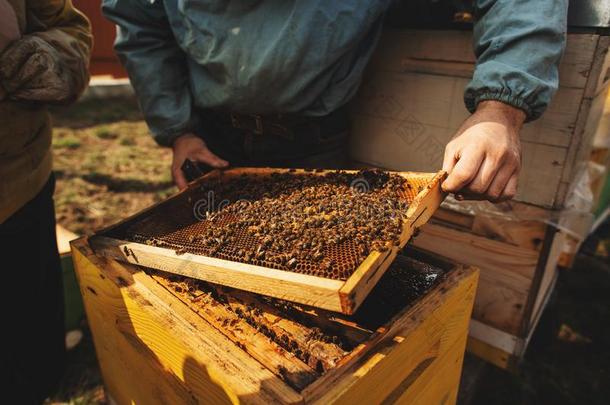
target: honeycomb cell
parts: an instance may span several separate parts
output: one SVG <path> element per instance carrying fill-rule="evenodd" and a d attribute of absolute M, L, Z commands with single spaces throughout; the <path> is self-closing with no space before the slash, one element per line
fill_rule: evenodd
<path fill-rule="evenodd" d="M 385 223 L 389 207 L 399 207 L 404 211 L 420 191 L 427 186 L 426 181 L 420 178 L 401 180 L 403 185 L 396 193 L 395 201 L 381 201 L 375 206 L 375 188 L 369 193 L 367 203 L 373 202 L 373 207 L 364 206 L 350 186 L 363 176 L 374 185 L 382 181 L 370 174 L 351 174 L 333 172 L 322 176 L 285 173 L 271 176 L 272 180 L 267 182 L 247 176 L 233 179 L 237 184 L 212 184 L 200 193 L 214 192 L 217 196 L 229 195 L 228 204 L 215 211 L 206 213 L 203 219 L 194 215 L 191 207 L 154 212 L 142 220 L 130 226 L 125 235 L 127 240 L 176 250 L 177 253 L 187 253 L 252 264 L 257 266 L 339 280 L 347 280 L 372 249 L 383 244 L 364 246 L 363 239 L 372 237 L 367 227 L 372 222 Z M 290 224 L 312 223 L 312 230 L 324 229 L 318 248 L 303 243 L 283 228 L 273 230 L 276 236 L 271 242 L 265 240 L 264 234 L 255 229 L 258 225 L 252 210 L 260 209 L 273 206 L 278 218 L 277 223 L 285 228 Z M 292 196 L 311 189 L 311 194 L 317 192 L 315 186 L 331 197 L 339 193 L 343 197 L 335 202 L 337 207 L 326 207 L 323 201 L 316 201 L 301 211 L 300 199 L 291 200 Z M 376 238 L 392 235 L 395 231 L 377 227 Z M 346 220 L 354 227 L 349 232 L 339 233 L 332 230 L 340 226 L 345 226 Z M 345 211 L 353 216 L 349 220 L 336 213 Z M 326 183 L 314 183 L 308 177 L 325 179 Z M 269 242 L 274 249 L 261 248 Z M 247 185 L 258 180 L 256 188 Z M 245 196 L 239 194 L 240 190 L 248 190 Z M 387 194 L 378 193 L 382 197 L 387 199 Z M 208 235 L 208 239 L 203 240 L 201 235 Z M 287 203 L 286 207 L 278 208 L 283 203 Z M 193 196 L 192 201 L 198 200 Z"/>

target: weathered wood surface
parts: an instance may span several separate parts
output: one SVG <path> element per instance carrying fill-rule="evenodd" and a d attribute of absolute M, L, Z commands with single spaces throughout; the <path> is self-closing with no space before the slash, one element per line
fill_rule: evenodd
<path fill-rule="evenodd" d="M 59 225 L 56 225 L 56 237 L 57 241 L 58 251 L 62 256 L 70 253 L 70 242 L 78 238 L 79 236 Z"/>
<path fill-rule="evenodd" d="M 234 344 L 137 267 L 122 264 L 95 256 L 82 238 L 73 243 L 73 258 L 104 381 L 114 400 L 120 404 L 137 403 L 196 403 L 198 398 L 214 403 L 232 403 L 240 401 L 265 404 L 277 402 L 298 403 L 302 398 L 266 368 Z"/>
<path fill-rule="evenodd" d="M 175 285 L 167 278 L 153 273 L 151 276 L 209 323 L 239 346 L 246 349 L 250 355 L 277 375 L 282 375 L 291 387 L 300 390 L 319 377 L 319 373 L 309 365 L 303 362 L 292 354 L 281 347 L 275 347 L 269 344 L 269 339 L 258 332 L 256 328 L 246 322 L 233 311 L 226 308 L 221 302 L 228 298 L 224 292 L 217 292 L 211 285 L 209 289 L 202 290 L 193 286 L 193 283 L 185 282 L 178 284 L 178 287 L 184 285 L 183 290 L 178 291 Z M 339 360 L 347 354 L 342 351 L 338 353 L 328 350 L 328 357 L 335 355 Z M 276 330 L 276 333 L 282 333 L 292 340 L 296 339 L 295 335 L 285 330 L 281 332 Z M 244 305 L 239 307 L 239 313 L 247 314 L 251 312 Z"/>
<path fill-rule="evenodd" d="M 387 333 L 385 339 L 378 344 L 379 349 L 368 353 L 345 367 L 339 373 L 331 373 L 313 384 L 304 391 L 304 395 L 310 400 L 316 403 L 379 403 L 387 399 L 399 398 L 406 403 L 414 403 L 419 396 L 427 394 L 440 399 L 454 389 L 440 388 L 439 381 L 432 387 L 427 387 L 428 382 L 437 377 L 437 373 L 449 356 L 464 350 L 466 339 L 463 331 L 468 325 L 472 308 L 470 304 L 473 300 L 476 289 L 476 273 L 459 270 L 453 273 L 454 280 L 446 280 L 447 284 L 456 286 L 447 291 L 442 288 L 437 288 L 423 301 L 410 310 L 411 318 L 405 316 L 394 322 Z M 459 382 L 461 366 L 452 377 L 448 381 Z"/>
<path fill-rule="evenodd" d="M 453 31 L 387 30 L 382 36 L 379 47 L 370 64 L 367 75 L 353 106 L 353 131 L 351 153 L 355 160 L 394 170 L 430 171 L 441 166 L 444 147 L 469 113 L 463 105 L 463 92 L 472 74 L 475 60 L 472 50 L 471 33 Z M 560 66 L 560 87 L 544 116 L 540 119 L 525 126 L 522 132 L 523 162 L 517 199 L 545 207 L 562 207 L 568 187 L 578 169 L 578 163 L 588 159 L 587 153 L 595 128 L 591 128 L 591 122 L 599 121 L 594 111 L 590 111 L 591 101 L 607 83 L 604 70 L 610 63 L 607 53 L 609 37 L 589 34 L 570 34 L 568 39 L 566 52 Z"/>
<path fill-rule="evenodd" d="M 454 261 L 476 266 L 481 271 L 478 291 L 473 312 L 473 318 L 515 335 L 519 333 L 531 282 L 535 271 L 539 256 L 538 252 L 492 240 L 482 237 L 433 224 L 428 224 L 423 227 L 421 232 L 413 242 L 416 247 L 437 253 Z"/>

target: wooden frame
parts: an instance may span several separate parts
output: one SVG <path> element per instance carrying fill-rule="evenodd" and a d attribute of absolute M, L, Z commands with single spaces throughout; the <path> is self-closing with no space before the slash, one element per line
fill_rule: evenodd
<path fill-rule="evenodd" d="M 190 184 L 187 189 L 154 206 L 92 236 L 89 241 L 96 253 L 121 261 L 127 262 L 253 292 L 345 314 L 353 314 L 389 266 L 400 249 L 404 247 L 416 230 L 428 220 L 443 200 L 445 195 L 441 189 L 441 183 L 445 176 L 445 172 L 433 173 L 423 173 L 403 172 L 397 173 L 406 178 L 426 181 L 426 186 L 417 195 L 408 207 L 399 245 L 384 252 L 373 251 L 360 265 L 346 281 L 329 279 L 198 255 L 188 253 L 179 255 L 172 249 L 158 247 L 122 240 L 112 236 L 114 230 L 136 222 L 179 198 L 187 198 L 191 190 L 209 179 L 219 176 L 237 176 L 244 173 L 252 175 L 267 175 L 274 172 L 287 172 L 287 169 L 251 168 L 237 168 L 224 171 L 214 171 Z M 326 173 L 297 170 L 294 175 Z"/>
<path fill-rule="evenodd" d="M 478 273 L 476 269 L 450 263 L 437 258 L 424 262 L 445 269 L 447 276 L 424 296 L 402 310 L 375 330 L 332 368 L 300 388 L 292 387 L 276 374 L 294 370 L 293 378 L 310 373 L 302 366 L 300 374 L 293 368 L 293 358 L 284 356 L 266 337 L 256 340 L 256 336 L 237 337 L 229 335 L 220 324 L 214 325 L 216 306 L 202 307 L 212 315 L 202 315 L 199 308 L 182 300 L 139 267 L 96 256 L 83 238 L 72 243 L 73 256 L 103 378 L 110 397 L 117 403 L 279 403 L 442 403 L 452 404 L 456 402 L 469 320 L 477 284 Z M 352 328 L 348 318 L 343 318 L 341 329 L 347 330 Z M 287 318 L 277 318 L 275 324 L 291 321 Z"/>

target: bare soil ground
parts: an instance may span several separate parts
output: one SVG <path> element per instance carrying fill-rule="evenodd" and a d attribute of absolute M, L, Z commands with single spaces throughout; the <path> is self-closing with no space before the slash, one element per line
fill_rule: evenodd
<path fill-rule="evenodd" d="M 159 148 L 151 137 L 134 100 L 117 99 L 84 101 L 68 109 L 53 110 L 55 130 L 53 140 L 54 166 L 57 179 L 57 188 L 55 196 L 57 219 L 64 227 L 78 234 L 85 234 L 101 227 L 109 225 L 158 201 L 175 191 L 170 174 L 171 151 L 166 148 Z"/>
<path fill-rule="evenodd" d="M 517 374 L 510 374 L 486 364 L 474 388 L 460 398 L 460 404 L 606 404 L 610 393 L 610 260 L 595 256 L 594 247 L 604 239 L 609 250 L 610 231 L 607 225 L 589 243 L 579 257 L 574 268 L 561 274 L 555 294 L 541 320 L 525 359 Z M 58 222 L 66 228 L 80 234 L 92 233 L 97 228 L 109 225 L 156 202 L 174 192 L 169 170 L 171 152 L 156 145 L 150 136 L 134 101 L 122 99 L 82 102 L 68 109 L 53 111 L 55 130 L 53 145 L 58 182 L 55 197 Z M 68 365 L 62 386 L 48 403 L 95 404 L 104 403 L 103 389 L 90 334 L 84 324 L 84 339 L 68 356 Z"/>

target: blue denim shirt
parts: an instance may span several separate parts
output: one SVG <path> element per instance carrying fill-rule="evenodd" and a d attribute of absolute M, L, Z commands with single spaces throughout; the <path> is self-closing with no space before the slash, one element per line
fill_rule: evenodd
<path fill-rule="evenodd" d="M 170 145 L 176 137 L 196 128 L 198 108 L 220 108 L 243 113 L 300 113 L 313 116 L 327 114 L 350 100 L 359 86 L 364 69 L 376 45 L 390 0 L 306 0 L 103 0 L 103 12 L 119 27 L 115 48 L 128 73 L 151 131 L 160 144 Z M 558 65 L 565 41 L 567 0 L 476 0 L 477 21 L 474 28 L 477 62 L 474 77 L 465 94 L 466 105 L 472 112 L 480 100 L 500 100 L 523 109 L 530 120 L 541 116 L 558 85 Z"/>

